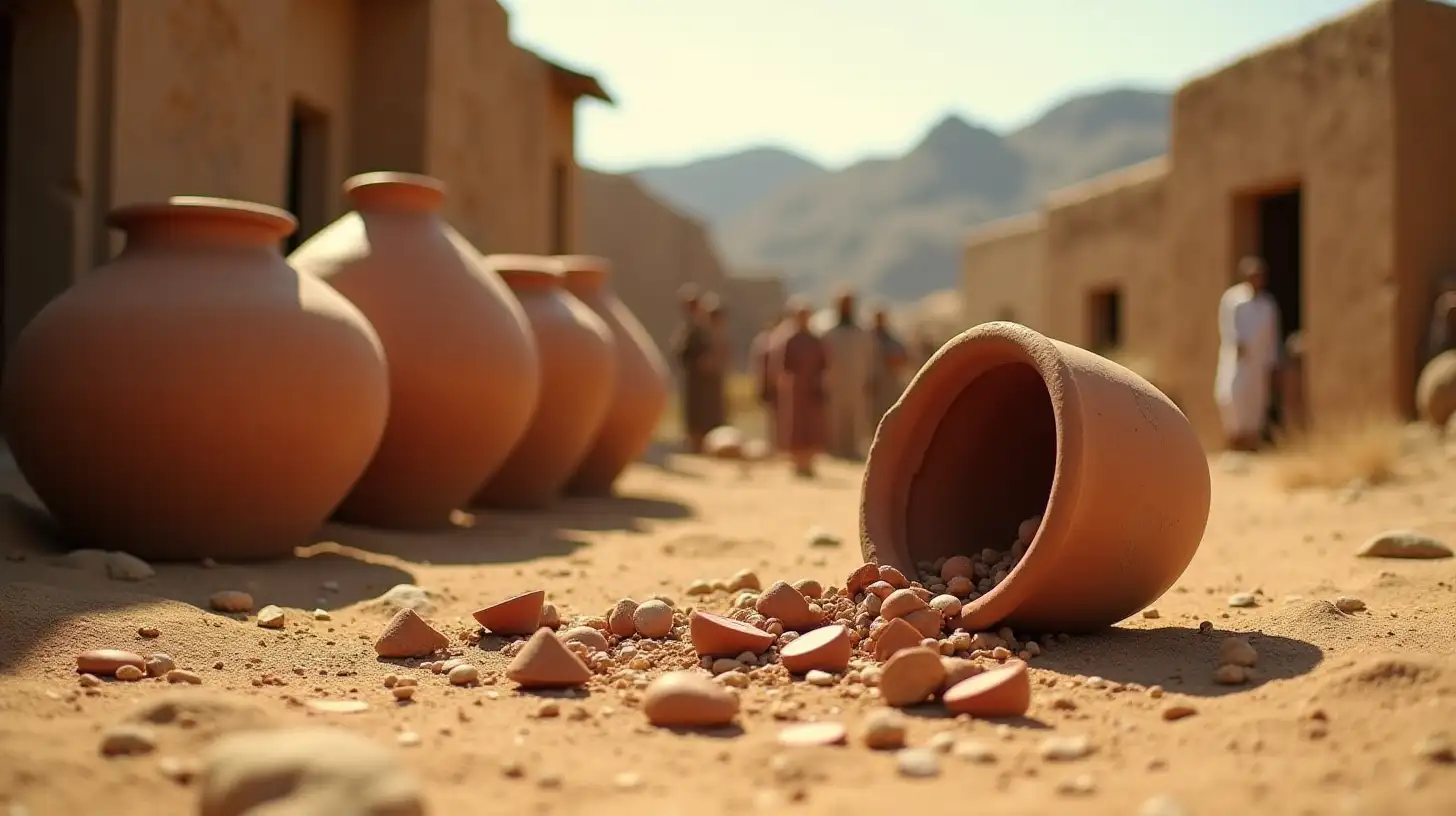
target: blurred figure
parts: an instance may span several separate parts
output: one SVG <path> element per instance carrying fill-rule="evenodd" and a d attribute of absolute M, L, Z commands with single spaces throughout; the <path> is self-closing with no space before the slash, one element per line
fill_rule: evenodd
<path fill-rule="evenodd" d="M 1267 289 L 1267 270 L 1262 259 L 1251 256 L 1240 261 L 1239 270 L 1242 280 L 1229 288 L 1220 299 L 1219 310 L 1220 350 L 1215 385 L 1215 397 L 1220 410 L 1227 445 L 1231 450 L 1252 451 L 1259 447 L 1267 427 L 1273 383 L 1279 360 L 1281 340 L 1280 319 L 1277 303 Z"/>
<path fill-rule="evenodd" d="M 708 430 L 728 424 L 726 393 L 727 378 L 732 365 L 732 351 L 727 322 L 728 312 L 721 298 L 709 291 L 700 300 L 700 305 L 705 318 L 708 342 L 708 349 L 702 360 L 704 376 L 707 382 L 705 386 L 707 402 L 705 421 L 709 423 Z"/>
<path fill-rule="evenodd" d="M 824 342 L 809 329 L 811 310 L 805 302 L 794 304 L 792 324 L 775 332 L 769 363 L 770 371 L 774 379 L 774 400 L 778 410 L 777 419 L 778 447 L 790 454 L 795 475 L 804 478 L 814 477 L 815 457 L 823 448 L 825 397 L 825 376 L 828 364 Z"/>
<path fill-rule="evenodd" d="M 674 333 L 672 341 L 672 351 L 679 369 L 680 407 L 686 449 L 693 453 L 702 453 L 704 436 L 714 427 L 711 423 L 712 383 L 705 370 L 705 359 L 710 351 L 709 335 L 703 321 L 700 297 L 696 288 L 690 284 L 684 286 L 679 293 L 682 310 L 681 323 Z"/>
<path fill-rule="evenodd" d="M 880 306 L 873 314 L 874 361 L 871 371 L 869 402 L 869 416 L 872 428 L 877 426 L 879 421 L 900 396 L 904 389 L 909 362 L 908 350 L 890 328 L 888 310 Z"/>
<path fill-rule="evenodd" d="M 787 310 L 768 320 L 752 341 L 749 352 L 749 374 L 754 378 L 755 395 L 764 413 L 766 424 L 766 442 L 771 452 L 778 448 L 776 391 L 777 385 L 771 364 L 772 353 L 775 343 L 784 332 L 793 330 L 793 314 Z"/>
<path fill-rule="evenodd" d="M 1428 338 L 1427 362 L 1442 353 L 1456 347 L 1456 291 L 1448 288 L 1435 298 Z"/>
<path fill-rule="evenodd" d="M 835 457 L 854 460 L 860 458 L 860 443 L 867 421 L 867 404 L 874 353 L 874 343 L 871 334 L 855 322 L 856 299 L 852 292 L 843 291 L 836 298 L 837 324 L 823 336 L 829 366 L 827 374 L 828 452 Z"/>

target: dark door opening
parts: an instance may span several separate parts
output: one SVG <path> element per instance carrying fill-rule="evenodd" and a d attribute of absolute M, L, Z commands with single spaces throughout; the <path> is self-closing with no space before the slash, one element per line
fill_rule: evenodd
<path fill-rule="evenodd" d="M 1118 348 L 1122 345 L 1122 292 L 1117 287 L 1092 291 L 1088 296 L 1089 324 L 1090 333 L 1088 349 L 1102 354 Z"/>
<path fill-rule="evenodd" d="M 551 253 L 557 255 L 569 253 L 567 237 L 568 231 L 568 198 L 569 194 L 567 168 L 564 162 L 553 162 L 552 169 L 550 207 L 551 232 Z"/>
<path fill-rule="evenodd" d="M 328 156 L 328 121 L 325 114 L 301 102 L 295 101 L 291 110 L 287 190 L 287 208 L 299 221 L 298 229 L 287 239 L 285 251 L 290 252 L 325 225 L 328 211 L 327 202 L 329 193 Z"/>
<path fill-rule="evenodd" d="M 14 60 L 14 19 L 8 11 L 0 11 L 0 376 L 3 376 L 4 362 L 8 354 L 8 334 L 5 320 L 6 308 L 6 293 L 9 287 L 7 263 L 8 209 L 11 164 L 9 141 Z"/>
<path fill-rule="evenodd" d="M 1265 435 L 1271 439 L 1274 427 L 1289 428 L 1304 424 L 1303 381 L 1304 360 L 1297 334 L 1302 328 L 1302 190 L 1297 188 L 1260 197 L 1257 203 L 1256 215 L 1258 250 L 1266 265 L 1268 288 L 1278 307 L 1285 364 L 1271 390 L 1269 432 Z"/>

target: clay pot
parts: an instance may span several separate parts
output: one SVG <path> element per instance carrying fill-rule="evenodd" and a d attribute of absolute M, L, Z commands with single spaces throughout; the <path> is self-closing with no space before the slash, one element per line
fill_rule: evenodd
<path fill-rule="evenodd" d="M 611 493 L 615 482 L 625 468 L 644 453 L 652 440 L 668 400 L 670 370 L 661 353 L 642 325 L 611 288 L 609 281 L 611 266 L 606 259 L 593 256 L 562 256 L 557 258 L 567 289 L 596 313 L 608 325 L 616 344 L 616 382 L 607 415 L 590 450 L 567 485 L 567 492 L 579 495 L 603 495 Z"/>
<path fill-rule="evenodd" d="M 564 288 L 555 264 L 549 258 L 521 255 L 493 255 L 485 261 L 502 276 L 523 307 L 540 353 L 541 381 L 539 405 L 523 437 L 504 464 L 476 493 L 477 505 L 525 509 L 544 507 L 557 497 L 589 451 L 607 415 L 616 381 L 616 349 L 609 327 L 592 310 Z"/>
<path fill-rule="evenodd" d="M 264 205 L 180 196 L 161 203 L 129 205 L 113 211 L 107 222 L 128 235 L 124 251 L 45 307 L 23 331 L 9 357 L 1 400 L 10 447 L 25 476 L 64 530 L 83 546 L 122 550 L 151 559 L 253 559 L 286 555 L 309 539 L 345 495 L 376 450 L 388 412 L 387 372 L 379 339 L 361 312 L 329 286 L 286 265 L 277 247 L 296 225 L 289 214 Z"/>
<path fill-rule="evenodd" d="M 1206 456 L 1185 417 L 1165 396 L 1130 370 L 1082 349 L 1049 339 L 1017 323 L 997 322 L 976 326 L 948 342 L 920 371 L 897 403 L 882 419 L 869 456 L 861 496 L 861 535 L 864 558 L 911 573 L 917 562 L 1008 547 L 1017 537 L 1020 522 L 1042 513 L 1045 518 L 1022 559 L 998 586 L 964 607 L 958 625 L 977 632 L 1002 624 L 1034 632 L 1087 631 L 1111 624 L 1142 609 L 1170 588 L 1191 560 L 1201 540 L 1209 512 L 1210 480 Z"/>
<path fill-rule="evenodd" d="M 438 215 L 445 194 L 441 183 L 428 177 L 394 173 L 371 173 L 348 179 L 343 188 L 355 209 L 304 243 L 289 258 L 298 269 L 322 277 L 357 305 L 377 329 L 389 362 L 391 411 L 380 449 L 336 515 L 337 519 L 389 528 L 427 528 L 446 524 L 452 511 L 468 504 L 475 490 L 501 466 L 526 429 L 536 405 L 539 385 L 538 355 L 523 310 L 497 275 L 483 261 L 483 257 Z"/>

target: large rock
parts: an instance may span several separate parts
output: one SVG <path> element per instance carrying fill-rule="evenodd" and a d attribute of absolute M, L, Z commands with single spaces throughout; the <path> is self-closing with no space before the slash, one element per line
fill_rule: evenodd
<path fill-rule="evenodd" d="M 1422 419 L 1440 428 L 1444 428 L 1452 415 L 1456 413 L 1456 350 L 1443 352 L 1432 359 L 1421 372 L 1416 389 L 1416 404 Z"/>
<path fill-rule="evenodd" d="M 208 751 L 200 785 L 199 816 L 382 816 L 422 816 L 427 811 L 418 781 L 391 752 L 364 738 L 341 729 L 311 727 L 245 732 L 221 739 Z"/>

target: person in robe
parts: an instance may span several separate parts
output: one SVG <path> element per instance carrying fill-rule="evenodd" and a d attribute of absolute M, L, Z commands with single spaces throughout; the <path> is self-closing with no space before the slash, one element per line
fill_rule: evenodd
<path fill-rule="evenodd" d="M 784 329 L 776 330 L 769 356 L 769 367 L 774 380 L 774 394 L 777 416 L 778 448 L 789 453 L 794 474 L 802 478 L 812 478 L 815 474 L 815 459 L 822 450 L 824 443 L 826 393 L 825 378 L 828 366 L 827 350 L 823 341 L 809 329 L 812 311 L 805 302 L 794 305 L 792 323 Z"/>
<path fill-rule="evenodd" d="M 1431 323 L 1429 329 L 1427 355 L 1426 362 L 1446 351 L 1456 348 L 1456 291 L 1448 288 L 1436 297 L 1433 307 Z"/>
<path fill-rule="evenodd" d="M 700 303 L 704 317 L 708 341 L 707 352 L 702 359 L 707 402 L 705 421 L 709 423 L 708 431 L 729 423 L 726 395 L 727 378 L 732 367 L 732 351 L 729 333 L 727 309 L 721 298 L 710 292 L 702 297 Z"/>
<path fill-rule="evenodd" d="M 877 426 L 878 422 L 900 397 L 906 384 L 906 376 L 909 366 L 909 356 L 907 348 L 890 328 L 888 310 L 880 306 L 873 314 L 874 359 L 871 371 L 869 401 L 869 417 L 871 425 Z"/>
<path fill-rule="evenodd" d="M 793 329 L 793 314 L 786 311 L 768 320 L 751 342 L 749 353 L 749 374 L 753 379 L 756 398 L 764 414 L 766 429 L 766 440 L 771 452 L 778 448 L 777 430 L 776 379 L 771 364 L 771 353 L 779 334 Z"/>
<path fill-rule="evenodd" d="M 1229 288 L 1220 299 L 1218 320 L 1220 336 L 1220 347 L 1214 390 L 1228 447 L 1233 450 L 1256 451 L 1263 438 L 1269 412 L 1272 386 L 1278 366 L 1282 341 L 1278 306 L 1267 288 L 1267 271 L 1262 258 L 1246 257 L 1239 263 L 1240 281 Z"/>
<path fill-rule="evenodd" d="M 701 298 L 695 287 L 688 285 L 683 287 L 679 294 L 682 311 L 681 323 L 675 331 L 671 342 L 672 352 L 679 372 L 680 408 L 686 450 L 693 453 L 702 453 L 704 436 L 712 429 L 711 420 L 713 382 L 706 372 L 705 358 L 710 352 L 709 334 L 702 315 Z"/>
<path fill-rule="evenodd" d="M 856 460 L 861 458 L 861 442 L 866 431 L 871 372 L 874 356 L 874 340 L 870 333 L 856 322 L 856 300 L 854 294 L 846 290 L 837 295 L 835 303 L 836 324 L 822 336 L 830 365 L 826 376 L 827 398 L 827 438 L 828 452 L 837 458 Z"/>

